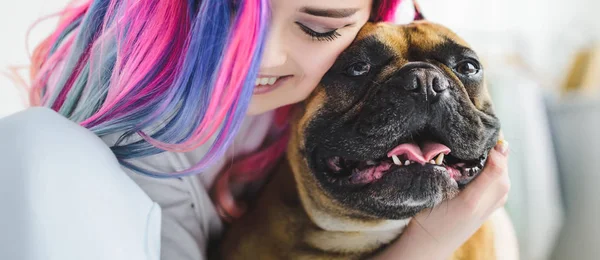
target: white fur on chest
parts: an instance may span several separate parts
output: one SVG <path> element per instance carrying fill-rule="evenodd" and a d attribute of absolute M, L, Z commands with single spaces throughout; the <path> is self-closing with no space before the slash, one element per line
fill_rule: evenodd
<path fill-rule="evenodd" d="M 335 217 L 323 212 L 318 210 L 311 212 L 311 219 L 323 230 L 315 230 L 307 232 L 305 242 L 314 247 L 325 251 L 345 253 L 359 252 L 363 252 L 389 243 L 398 237 L 409 223 L 410 218 L 401 220 L 385 220 L 374 223 L 364 222 L 351 219 Z"/>
<path fill-rule="evenodd" d="M 384 231 L 351 232 L 345 232 L 327 231 L 321 230 L 308 232 L 306 237 L 305 242 L 315 248 L 328 252 L 351 253 L 372 251 L 371 250 L 375 248 L 378 248 L 391 242 L 399 236 L 402 232 L 403 228 L 401 229 L 395 229 Z"/>

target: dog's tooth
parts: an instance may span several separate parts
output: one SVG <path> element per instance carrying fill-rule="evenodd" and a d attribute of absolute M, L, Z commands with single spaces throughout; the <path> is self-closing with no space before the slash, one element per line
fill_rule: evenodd
<path fill-rule="evenodd" d="M 327 161 L 328 167 L 332 170 L 337 173 L 338 172 L 342 169 L 340 166 L 340 158 L 338 157 L 333 157 L 328 160 Z"/>
<path fill-rule="evenodd" d="M 428 163 L 432 164 L 436 164 L 437 163 L 433 160 L 429 160 L 431 161 Z"/>
<path fill-rule="evenodd" d="M 437 157 L 435 161 L 436 164 L 441 165 L 442 165 L 444 158 L 444 153 L 440 153 Z"/>
<path fill-rule="evenodd" d="M 394 164 L 399 165 L 400 165 L 401 167 L 402 163 L 398 157 L 397 155 L 392 155 L 392 159 L 394 163 Z"/>
<path fill-rule="evenodd" d="M 404 164 L 405 165 L 407 166 L 410 165 L 411 162 L 408 160 L 406 160 Z"/>
<path fill-rule="evenodd" d="M 474 171 L 473 168 L 466 168 L 464 169 L 463 170 L 463 174 L 465 174 L 469 177 L 472 177 L 474 175 Z"/>
<path fill-rule="evenodd" d="M 373 166 L 377 164 L 376 162 L 372 160 L 368 160 L 367 162 L 366 160 L 366 164 L 369 166 Z"/>

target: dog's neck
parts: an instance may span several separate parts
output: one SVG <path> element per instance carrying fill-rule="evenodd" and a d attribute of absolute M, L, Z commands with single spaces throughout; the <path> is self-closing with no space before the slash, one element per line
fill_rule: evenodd
<path fill-rule="evenodd" d="M 349 217 L 335 216 L 325 211 L 314 205 L 313 201 L 309 198 L 304 198 L 301 194 L 301 200 L 304 207 L 313 222 L 321 228 L 328 231 L 343 232 L 369 232 L 392 231 L 398 233 L 402 232 L 410 220 L 411 218 L 399 220 L 377 220 L 369 221 L 361 219 L 354 219 Z"/>
<path fill-rule="evenodd" d="M 306 232 L 305 242 L 310 245 L 323 251 L 344 253 L 355 252 L 371 252 L 391 242 L 399 236 L 408 224 L 411 219 L 395 220 L 387 220 L 363 218 L 358 218 L 336 214 L 332 214 L 332 209 L 325 209 L 313 200 L 316 200 L 304 191 L 308 190 L 304 183 L 296 181 L 297 189 L 301 204 L 310 219 L 319 229 L 314 229 Z"/>
<path fill-rule="evenodd" d="M 359 212 L 354 212 L 345 208 L 334 200 L 321 193 L 308 195 L 308 191 L 315 191 L 321 188 L 314 182 L 304 182 L 301 177 L 303 172 L 309 171 L 306 161 L 299 159 L 303 157 L 299 152 L 301 151 L 290 144 L 288 149 L 285 162 L 282 166 L 287 168 L 277 172 L 286 172 L 291 174 L 280 176 L 291 182 L 295 189 L 285 189 L 289 193 L 294 193 L 293 197 L 297 198 L 306 215 L 317 228 L 310 229 L 305 236 L 306 242 L 314 247 L 325 251 L 348 252 L 367 252 L 375 250 L 389 243 L 398 237 L 406 227 L 410 219 L 396 220 L 383 220 L 367 216 L 357 217 L 363 215 Z M 290 141 L 303 147 L 302 138 L 293 134 Z"/>
<path fill-rule="evenodd" d="M 305 242 L 314 247 L 324 251 L 345 253 L 354 252 L 368 252 L 373 251 L 391 242 L 397 238 L 408 224 L 411 219 L 395 220 L 390 220 L 368 221 L 346 217 L 335 216 L 316 207 L 309 197 L 300 194 L 301 201 L 305 210 L 312 222 L 318 226 L 321 230 L 313 230 L 306 233 Z"/>

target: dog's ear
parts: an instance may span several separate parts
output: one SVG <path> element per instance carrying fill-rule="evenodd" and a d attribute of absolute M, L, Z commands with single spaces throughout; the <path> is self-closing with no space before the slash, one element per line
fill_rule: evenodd
<path fill-rule="evenodd" d="M 418 0 L 413 0 L 413 5 L 415 12 L 414 21 L 426 20 L 421 10 L 420 6 L 417 1 Z"/>

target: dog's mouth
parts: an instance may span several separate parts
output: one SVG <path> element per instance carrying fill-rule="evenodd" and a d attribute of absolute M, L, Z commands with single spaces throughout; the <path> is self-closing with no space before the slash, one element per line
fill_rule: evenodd
<path fill-rule="evenodd" d="M 327 181 L 331 183 L 343 186 L 360 187 L 377 182 L 381 178 L 389 173 L 395 172 L 402 169 L 404 171 L 434 169 L 441 170 L 448 174 L 448 177 L 455 181 L 460 188 L 470 182 L 483 168 L 487 159 L 487 152 L 475 158 L 469 159 L 462 159 L 454 156 L 451 149 L 434 138 L 426 137 L 402 143 L 398 145 L 389 151 L 383 156 L 366 160 L 359 160 L 335 156 L 324 158 L 321 161 L 321 170 L 324 171 Z"/>

